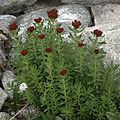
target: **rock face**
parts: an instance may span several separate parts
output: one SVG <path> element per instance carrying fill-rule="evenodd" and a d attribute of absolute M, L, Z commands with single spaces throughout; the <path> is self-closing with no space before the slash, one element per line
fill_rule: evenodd
<path fill-rule="evenodd" d="M 5 100 L 6 100 L 8 96 L 6 92 L 4 92 L 0 87 L 0 109 L 1 109 L 3 105 Z M 0 120 L 1 120 L 1 119 L 0 118 Z"/>
<path fill-rule="evenodd" d="M 110 23 L 113 22 L 120 21 L 120 5 L 116 4 L 108 4 L 104 5 L 95 5 L 91 7 L 94 15 L 95 21 L 95 25 L 104 24 Z"/>
<path fill-rule="evenodd" d="M 80 20 L 83 26 L 86 27 L 91 25 L 91 18 L 88 10 L 84 7 L 83 6 L 74 4 L 75 5 L 64 5 L 57 7 L 54 8 L 58 9 L 59 13 L 59 16 L 57 20 L 58 23 L 62 23 L 62 25 L 65 29 L 66 31 L 68 30 L 68 26 L 70 26 L 73 20 L 78 19 L 76 20 Z M 20 17 L 20 30 L 19 35 L 23 34 L 21 35 L 23 35 L 24 32 L 25 34 L 26 29 L 33 23 L 33 19 L 36 18 L 40 17 L 44 19 L 45 18 L 47 18 L 47 10 L 49 9 L 42 9 L 44 10 L 40 10 L 34 11 L 28 14 L 26 14 Z"/>
<path fill-rule="evenodd" d="M 3 74 L 2 83 L 5 91 L 11 96 L 12 96 L 12 91 L 10 87 L 10 86 L 12 83 L 13 81 L 15 84 L 15 76 L 12 71 L 6 70 Z"/>
<path fill-rule="evenodd" d="M 0 120 L 10 120 L 11 116 L 8 114 L 4 112 L 0 112 Z M 15 118 L 13 119 L 11 120 L 18 120 Z"/>
<path fill-rule="evenodd" d="M 28 7 L 35 3 L 37 0 L 0 0 L 0 12 L 11 13 L 18 13 L 25 10 L 26 8 L 27 7 Z"/>
<path fill-rule="evenodd" d="M 64 3 L 77 3 L 87 5 L 92 5 L 99 4 L 112 3 L 120 3 L 120 1 L 118 0 L 61 0 L 63 4 Z"/>

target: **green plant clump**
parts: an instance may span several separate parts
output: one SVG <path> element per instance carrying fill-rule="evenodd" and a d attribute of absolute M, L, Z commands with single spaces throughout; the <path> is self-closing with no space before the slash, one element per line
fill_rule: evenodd
<path fill-rule="evenodd" d="M 30 26 L 27 30 L 25 38 L 25 41 L 20 41 L 16 35 L 17 31 L 13 29 L 10 33 L 14 33 L 15 39 L 13 40 L 14 46 L 12 50 L 14 54 L 14 58 L 11 58 L 11 64 L 16 75 L 16 79 L 18 87 L 22 83 L 26 83 L 27 89 L 23 92 L 22 96 L 25 102 L 36 107 L 37 117 L 33 120 L 55 120 L 56 116 L 60 117 L 64 120 L 111 120 L 109 113 L 113 114 L 112 118 L 115 114 L 119 114 L 120 100 L 120 71 L 119 66 L 112 63 L 104 65 L 103 61 L 106 54 L 104 50 L 100 46 L 106 43 L 102 38 L 102 31 L 97 29 L 92 32 L 91 35 L 90 43 L 85 43 L 84 39 L 82 34 L 84 29 L 81 26 L 80 21 L 74 20 L 71 27 L 69 27 L 70 31 L 69 36 L 69 41 L 64 41 L 64 28 L 57 25 L 56 19 L 58 16 L 58 10 L 53 9 L 48 12 L 48 19 L 44 20 L 40 18 L 33 19 L 35 20 L 34 26 Z M 13 23 L 13 28 L 16 27 Z M 43 24 L 47 22 L 47 25 Z"/>

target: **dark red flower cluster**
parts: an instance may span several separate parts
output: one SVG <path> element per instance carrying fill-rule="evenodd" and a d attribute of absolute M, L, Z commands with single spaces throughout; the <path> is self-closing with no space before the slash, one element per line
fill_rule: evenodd
<path fill-rule="evenodd" d="M 35 29 L 35 27 L 34 26 L 30 26 L 27 30 L 27 32 L 31 32 L 30 33 L 34 31 Z"/>
<path fill-rule="evenodd" d="M 94 53 L 99 54 L 100 51 L 97 47 L 94 51 Z"/>
<path fill-rule="evenodd" d="M 18 23 L 14 22 L 9 25 L 9 29 L 10 31 L 15 30 L 18 28 L 17 24 Z"/>
<path fill-rule="evenodd" d="M 57 33 L 61 33 L 64 32 L 64 28 L 56 28 Z"/>
<path fill-rule="evenodd" d="M 63 69 L 60 71 L 60 75 L 65 76 L 67 74 L 67 70 L 65 69 Z"/>
<path fill-rule="evenodd" d="M 58 16 L 58 10 L 56 9 L 52 9 L 48 11 L 47 10 L 48 17 L 51 19 L 56 19 Z"/>
<path fill-rule="evenodd" d="M 103 36 L 102 35 L 103 32 L 101 30 L 95 29 L 93 32 L 93 34 L 97 37 Z"/>
<path fill-rule="evenodd" d="M 21 55 L 25 56 L 29 53 L 28 52 L 27 50 L 23 50 L 19 53 L 21 53 Z"/>
<path fill-rule="evenodd" d="M 40 23 L 42 20 L 42 18 L 36 18 L 33 20 L 37 23 Z"/>
<path fill-rule="evenodd" d="M 41 34 L 39 34 L 38 37 L 40 39 L 44 39 L 45 38 L 45 34 L 43 33 Z"/>
<path fill-rule="evenodd" d="M 45 49 L 46 53 L 50 53 L 54 50 L 50 47 Z"/>
<path fill-rule="evenodd" d="M 79 42 L 81 43 L 78 43 L 78 47 L 82 48 L 85 44 L 83 42 Z"/>
<path fill-rule="evenodd" d="M 72 21 L 72 26 L 76 29 L 80 27 L 81 23 L 81 22 L 77 20 L 73 20 L 75 21 Z"/>

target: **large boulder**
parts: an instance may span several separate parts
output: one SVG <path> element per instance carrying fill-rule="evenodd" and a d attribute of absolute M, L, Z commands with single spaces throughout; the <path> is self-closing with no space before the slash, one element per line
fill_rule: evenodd
<path fill-rule="evenodd" d="M 105 5 L 95 5 L 91 7 L 95 20 L 95 25 L 103 24 L 112 23 L 110 22 L 120 21 L 120 5 L 116 4 L 107 4 Z"/>
<path fill-rule="evenodd" d="M 1 109 L 4 103 L 8 96 L 6 92 L 2 89 L 0 87 L 0 109 Z M 1 119 L 0 118 L 0 120 L 1 120 Z"/>
<path fill-rule="evenodd" d="M 5 92 L 8 93 L 8 94 L 11 98 L 12 96 L 13 91 L 12 91 L 11 87 L 14 82 L 15 85 L 15 76 L 12 71 L 8 70 L 6 70 L 3 74 L 2 82 Z"/>
<path fill-rule="evenodd" d="M 26 8 L 27 7 L 28 7 L 35 3 L 37 0 L 0 0 L 0 12 L 13 13 L 18 13 L 25 10 Z"/>
<path fill-rule="evenodd" d="M 55 8 L 58 9 L 59 13 L 58 12 L 59 16 L 57 20 L 58 23 L 62 23 L 62 25 L 65 29 L 66 31 L 68 30 L 68 26 L 70 26 L 73 20 L 78 19 L 76 20 L 80 20 L 83 26 L 86 27 L 91 25 L 91 17 L 88 10 L 84 7 L 80 5 L 75 4 L 73 5 L 63 5 Z M 49 9 L 44 9 L 40 10 L 34 11 L 33 12 L 23 15 L 20 17 L 19 16 L 20 22 L 19 20 L 20 26 L 19 25 L 20 29 L 19 35 L 24 35 L 25 32 L 27 28 L 31 25 L 32 25 L 34 18 L 36 18 L 40 17 L 44 19 L 45 18 L 47 18 L 47 10 Z M 50 9 L 52 9 L 51 7 Z"/>
<path fill-rule="evenodd" d="M 120 3 L 120 0 L 61 0 L 63 4 L 64 3 L 77 3 L 86 5 L 90 5 L 99 4 L 112 3 Z"/>

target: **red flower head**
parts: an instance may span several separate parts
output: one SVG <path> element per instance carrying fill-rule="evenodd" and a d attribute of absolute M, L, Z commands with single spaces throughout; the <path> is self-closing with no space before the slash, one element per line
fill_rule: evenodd
<path fill-rule="evenodd" d="M 102 36 L 102 32 L 103 33 L 101 30 L 95 29 L 93 32 L 94 36 L 95 34 L 97 38 L 98 37 Z"/>
<path fill-rule="evenodd" d="M 81 23 L 80 21 L 75 20 L 73 21 L 72 22 L 72 26 L 76 29 L 80 27 Z"/>
<path fill-rule="evenodd" d="M 35 29 L 35 27 L 34 26 L 30 26 L 27 30 L 27 32 L 31 32 L 30 33 L 34 31 Z"/>
<path fill-rule="evenodd" d="M 21 55 L 25 56 L 29 53 L 28 52 L 27 50 L 23 50 L 19 53 L 21 53 Z"/>
<path fill-rule="evenodd" d="M 65 69 L 63 69 L 60 71 L 60 75 L 65 76 L 67 74 L 67 70 Z"/>
<path fill-rule="evenodd" d="M 43 18 L 36 18 L 33 20 L 37 23 L 40 23 L 42 19 Z"/>
<path fill-rule="evenodd" d="M 81 43 L 78 43 L 78 47 L 82 48 L 85 44 L 83 42 L 79 42 Z"/>
<path fill-rule="evenodd" d="M 48 53 L 51 53 L 53 49 L 50 47 L 48 48 L 47 48 L 44 50 Z"/>
<path fill-rule="evenodd" d="M 38 37 L 40 39 L 44 39 L 45 38 L 45 34 L 43 33 L 44 34 L 39 34 Z"/>
<path fill-rule="evenodd" d="M 100 51 L 97 47 L 94 51 L 94 53 L 99 54 Z"/>
<path fill-rule="evenodd" d="M 57 33 L 61 33 L 64 32 L 64 28 L 56 28 Z"/>
<path fill-rule="evenodd" d="M 48 17 L 51 19 L 56 19 L 58 16 L 58 10 L 57 9 L 54 9 L 47 11 Z"/>
<path fill-rule="evenodd" d="M 12 22 L 9 26 L 9 30 L 11 30 L 9 31 L 16 30 L 18 26 L 17 25 L 15 21 L 13 24 Z"/>

